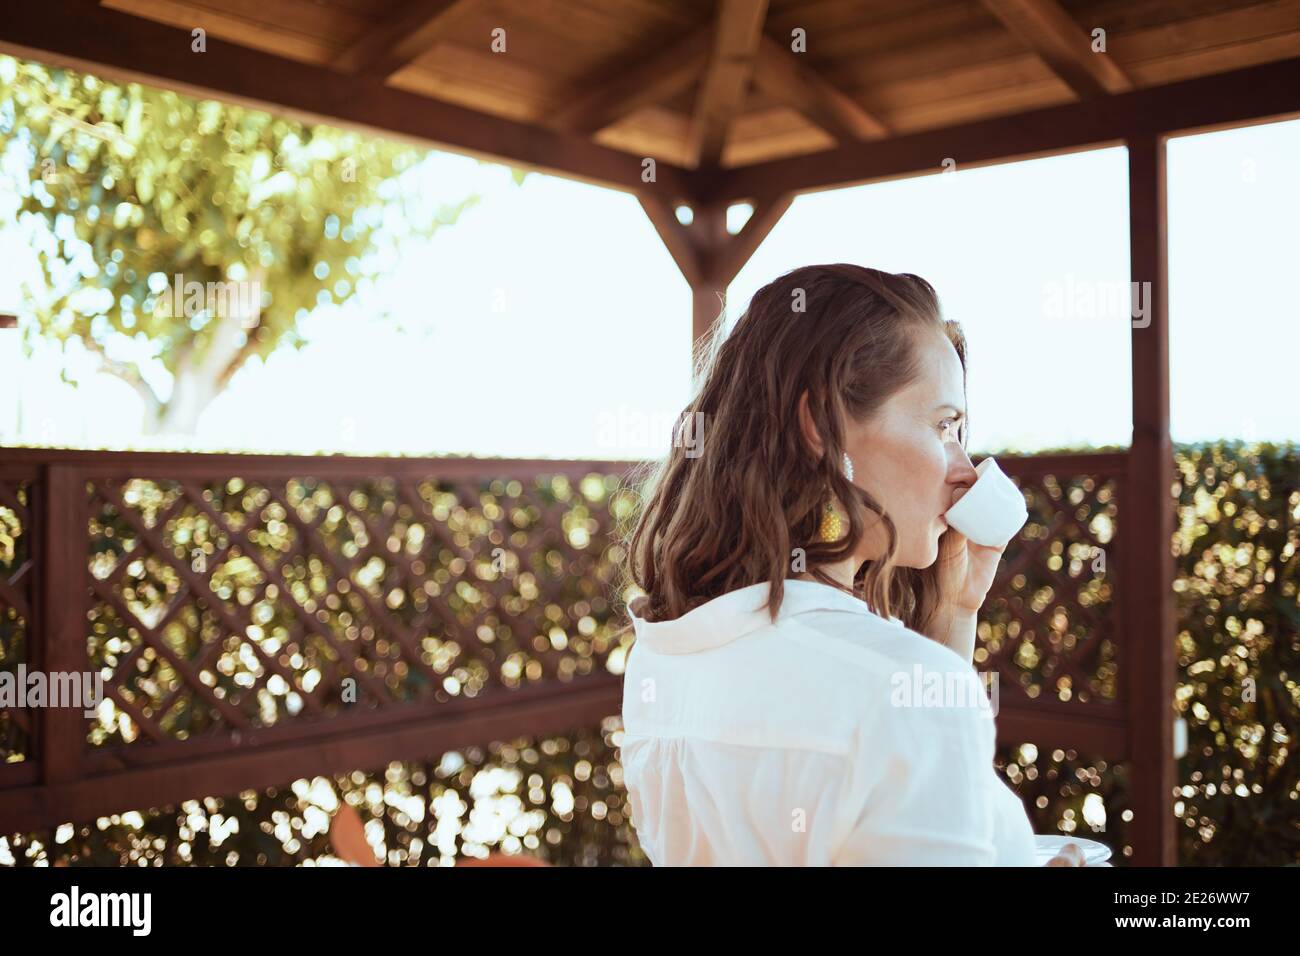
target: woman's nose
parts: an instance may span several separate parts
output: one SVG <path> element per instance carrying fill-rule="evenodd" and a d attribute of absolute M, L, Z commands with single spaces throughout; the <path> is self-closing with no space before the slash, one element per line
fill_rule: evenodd
<path fill-rule="evenodd" d="M 949 467 L 947 479 L 949 483 L 961 486 L 963 494 L 977 479 L 978 475 L 964 447 L 958 443 L 954 442 L 949 444 L 950 453 L 949 458 Z"/>

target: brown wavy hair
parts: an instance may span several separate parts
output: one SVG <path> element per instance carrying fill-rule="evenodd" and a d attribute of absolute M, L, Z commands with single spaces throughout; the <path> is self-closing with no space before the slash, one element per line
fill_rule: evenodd
<path fill-rule="evenodd" d="M 966 379 L 966 341 L 958 323 L 942 319 L 937 294 L 928 282 L 912 274 L 891 274 L 847 263 L 797 268 L 759 289 L 729 335 L 720 322 L 697 367 L 698 392 L 681 417 L 669 456 L 631 476 L 641 499 L 633 528 L 626 536 L 625 579 L 646 593 L 634 603 L 638 615 L 649 621 L 671 620 L 720 595 L 761 582 L 771 582 L 768 611 L 776 619 L 795 548 L 803 548 L 808 574 L 844 591 L 820 566 L 847 560 L 867 527 L 867 512 L 879 515 L 888 534 L 888 550 L 879 560 L 863 562 L 851 592 L 883 616 L 897 616 L 907 626 L 920 632 L 939 608 L 938 569 L 944 555 L 926 570 L 896 567 L 897 528 L 873 496 L 848 481 L 843 472 L 845 421 L 864 421 L 919 374 L 916 338 L 927 327 L 945 335 L 955 347 Z M 838 542 L 818 541 L 819 520 L 833 497 L 848 515 L 849 534 Z M 824 447 L 820 457 L 807 445 L 798 422 L 799 399 L 806 389 L 809 410 Z"/>

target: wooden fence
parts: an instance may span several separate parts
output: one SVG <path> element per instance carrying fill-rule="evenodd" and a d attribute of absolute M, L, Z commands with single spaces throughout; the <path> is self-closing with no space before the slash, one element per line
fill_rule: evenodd
<path fill-rule="evenodd" d="M 299 457 L 0 449 L 0 667 L 102 673 L 105 702 L 93 718 L 72 707 L 0 710 L 0 833 L 385 764 L 520 735 L 560 733 L 620 712 L 622 655 L 618 523 L 633 514 L 635 499 L 622 486 L 629 462 Z M 1026 494 L 1031 520 L 1010 548 L 982 617 L 975 666 L 999 673 L 999 742 L 1030 742 L 1126 761 L 1144 730 L 1131 718 L 1133 645 L 1124 624 L 1138 601 L 1122 532 L 1129 456 L 1120 453 L 998 459 Z M 1133 792 L 1151 784 L 1131 777 Z"/>

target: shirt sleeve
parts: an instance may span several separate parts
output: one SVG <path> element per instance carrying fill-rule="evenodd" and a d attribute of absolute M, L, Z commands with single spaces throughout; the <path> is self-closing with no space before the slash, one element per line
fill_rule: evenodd
<path fill-rule="evenodd" d="M 888 702 L 860 724 L 854 745 L 844 798 L 849 821 L 847 835 L 832 857 L 832 865 L 901 866 L 990 866 L 996 863 L 993 796 L 995 731 L 989 713 L 971 707 L 891 706 Z"/>

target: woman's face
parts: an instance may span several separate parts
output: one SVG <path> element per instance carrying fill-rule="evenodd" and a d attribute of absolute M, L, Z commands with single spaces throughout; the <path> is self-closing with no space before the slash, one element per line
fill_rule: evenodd
<path fill-rule="evenodd" d="M 898 534 L 897 565 L 925 569 L 937 559 L 939 538 L 948 527 L 943 515 L 978 477 L 960 441 L 960 428 L 964 414 L 962 365 L 953 344 L 941 333 L 921 333 L 916 344 L 920 371 L 913 383 L 888 399 L 875 416 L 862 423 L 849 423 L 845 446 L 854 466 L 854 483 L 871 494 L 894 523 Z M 888 537 L 881 522 L 868 528 L 857 556 L 861 560 L 876 559 L 885 553 Z"/>

